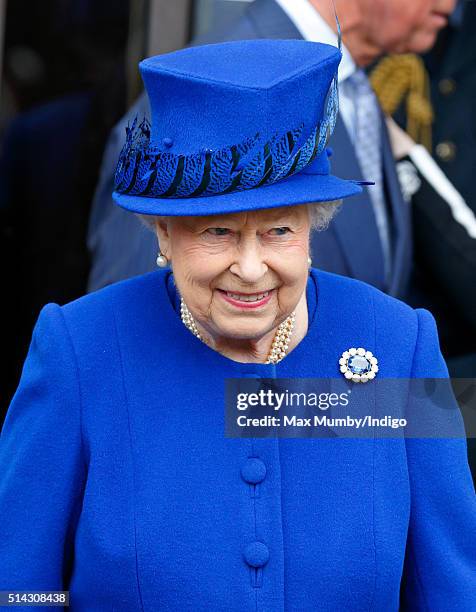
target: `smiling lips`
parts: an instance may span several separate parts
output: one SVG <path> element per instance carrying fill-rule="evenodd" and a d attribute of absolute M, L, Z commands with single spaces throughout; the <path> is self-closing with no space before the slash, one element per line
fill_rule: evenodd
<path fill-rule="evenodd" d="M 240 308 L 256 308 L 265 305 L 270 299 L 274 290 L 270 290 L 257 293 L 230 292 L 219 289 L 219 291 L 226 301 L 231 304 Z"/>

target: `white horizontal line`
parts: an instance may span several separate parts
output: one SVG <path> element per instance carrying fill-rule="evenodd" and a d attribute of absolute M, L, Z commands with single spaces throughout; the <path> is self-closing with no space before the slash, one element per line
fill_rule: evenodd
<path fill-rule="evenodd" d="M 460 224 L 466 231 L 471 238 L 476 239 L 476 217 L 472 209 L 470 208 L 461 195 L 452 184 L 441 169 L 428 152 L 422 145 L 417 145 L 410 151 L 410 157 L 420 172 L 440 196 L 441 198 L 445 200 L 450 208 L 454 220 Z"/>

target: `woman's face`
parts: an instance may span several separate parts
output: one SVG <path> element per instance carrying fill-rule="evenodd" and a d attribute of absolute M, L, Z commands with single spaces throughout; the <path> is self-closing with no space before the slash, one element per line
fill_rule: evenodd
<path fill-rule="evenodd" d="M 223 215 L 179 217 L 169 217 L 156 224 L 161 250 L 172 262 L 175 281 L 180 293 L 195 319 L 213 338 L 258 339 L 284 321 L 296 307 L 305 290 L 308 276 L 310 221 L 307 205 L 303 205 Z"/>

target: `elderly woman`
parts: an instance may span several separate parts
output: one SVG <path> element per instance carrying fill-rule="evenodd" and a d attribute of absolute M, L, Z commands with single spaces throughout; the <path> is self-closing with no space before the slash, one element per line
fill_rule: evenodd
<path fill-rule="evenodd" d="M 2 431 L 0 458 L 0 591 L 68 590 L 72 609 L 93 612 L 173 611 L 386 610 L 475 610 L 476 504 L 463 439 L 290 439 L 275 437 L 229 438 L 224 435 L 225 378 L 349 378 L 347 384 L 369 390 L 380 378 L 447 377 L 433 319 L 427 311 L 415 311 L 367 285 L 309 268 L 310 229 L 326 225 L 338 201 L 361 190 L 358 184 L 331 176 L 326 141 L 335 119 L 338 48 L 300 41 L 252 41 L 198 47 L 147 60 L 140 65 L 152 107 L 152 129 L 145 123 L 130 127 L 117 171 L 116 202 L 130 210 L 145 216 L 157 231 L 160 247 L 157 272 L 108 287 L 65 306 L 47 305 L 40 314 L 20 384 Z"/>

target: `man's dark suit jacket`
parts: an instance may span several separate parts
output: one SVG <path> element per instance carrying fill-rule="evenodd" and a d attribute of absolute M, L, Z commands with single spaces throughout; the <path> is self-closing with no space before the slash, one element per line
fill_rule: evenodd
<path fill-rule="evenodd" d="M 421 188 L 412 198 L 415 234 L 416 278 L 412 284 L 411 301 L 413 306 L 429 308 L 436 317 L 442 346 L 451 374 L 456 377 L 476 377 L 476 239 L 471 236 L 461 223 L 455 221 L 448 203 L 437 197 L 432 189 Z M 476 164 L 476 118 L 474 104 L 476 97 L 476 42 L 474 38 L 476 19 L 476 2 L 468 0 L 460 3 L 461 17 L 460 22 L 454 22 L 441 33 L 436 46 L 425 58 L 431 81 L 431 98 L 434 110 L 433 139 L 433 155 L 446 175 L 463 197 L 467 205 L 476 213 L 476 183 L 474 179 Z"/>
<path fill-rule="evenodd" d="M 328 230 L 312 235 L 312 263 L 317 268 L 363 280 L 397 297 L 404 297 L 410 272 L 411 252 L 410 215 L 401 195 L 386 130 L 383 128 L 382 146 L 387 206 L 392 231 L 393 263 L 390 279 L 386 281 L 384 275 L 384 260 L 372 206 L 367 191 L 347 201 Z M 144 94 L 129 113 L 114 129 L 105 152 L 101 176 L 92 210 L 88 242 L 92 257 L 92 267 L 88 289 L 94 290 L 113 282 L 152 270 L 155 264 L 157 245 L 156 237 L 138 222 L 135 216 L 121 209 L 113 203 L 111 196 L 113 189 L 113 174 L 125 137 L 125 126 L 137 115 L 148 114 L 147 101 Z M 273 0 L 255 0 L 238 21 L 225 29 L 208 34 L 206 38 L 193 43 L 200 44 L 240 39 L 273 38 L 278 39 L 301 38 L 300 34 L 288 17 Z M 332 160 L 333 172 L 338 176 L 349 179 L 363 179 L 352 144 L 340 117 L 329 146 L 335 151 Z"/>

